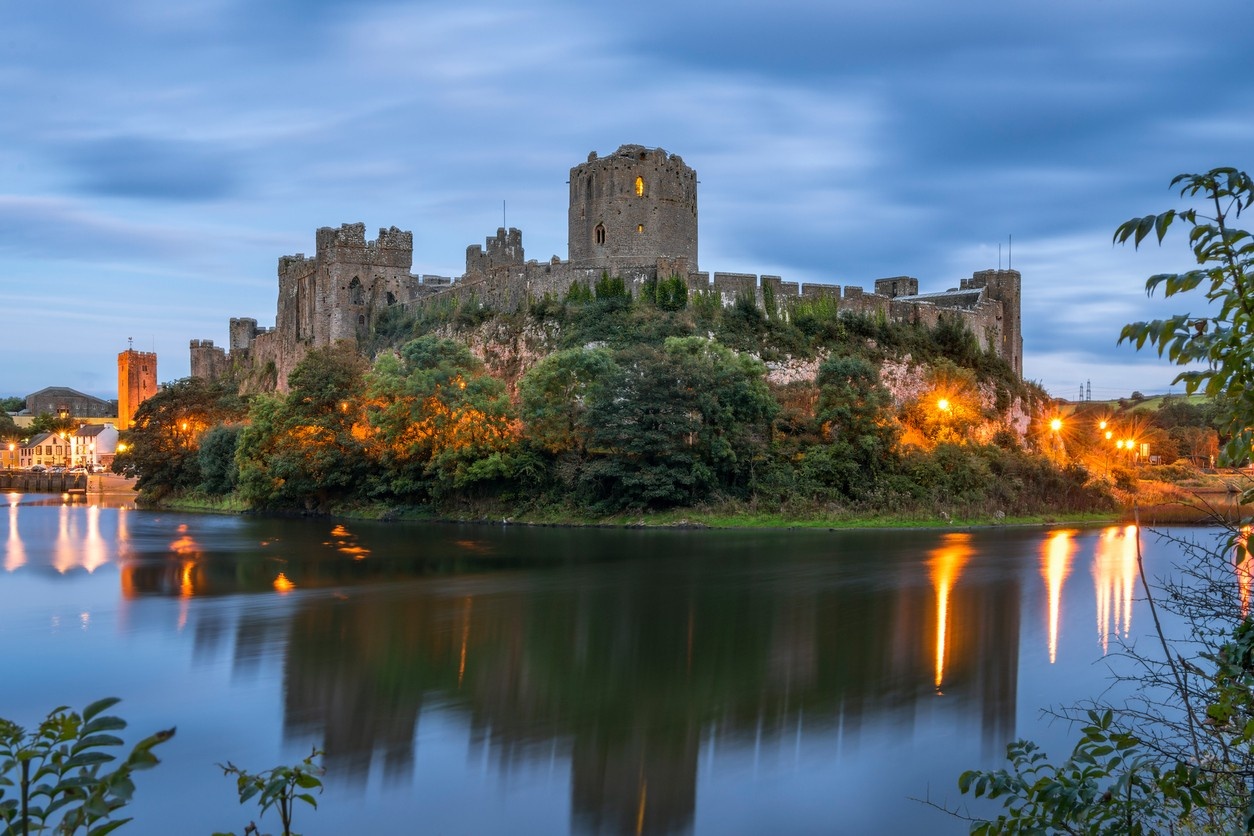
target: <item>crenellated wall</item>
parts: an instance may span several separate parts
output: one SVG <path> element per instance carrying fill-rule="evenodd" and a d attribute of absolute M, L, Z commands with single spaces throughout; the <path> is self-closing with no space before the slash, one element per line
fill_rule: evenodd
<path fill-rule="evenodd" d="M 193 376 L 216 377 L 232 371 L 248 381 L 244 386 L 286 390 L 287 376 L 309 349 L 348 339 L 364 346 L 378 318 L 391 307 L 409 309 L 435 299 L 472 300 L 501 311 L 516 311 L 543 297 L 564 298 L 575 282 L 591 287 L 605 274 L 622 278 L 633 295 L 639 297 L 648 281 L 682 276 L 690 293 L 713 294 L 724 307 L 747 299 L 774 315 L 789 316 L 791 308 L 804 300 L 831 299 L 840 311 L 934 326 L 944 317 L 958 317 L 984 345 L 999 352 L 1022 375 L 1021 276 L 1016 270 L 977 271 L 953 290 L 920 295 L 918 278 L 904 276 L 876 279 L 870 292 L 859 286 L 785 281 L 780 276 L 699 271 L 697 259 L 697 174 L 678 156 L 657 148 L 625 144 L 606 158 L 591 153 L 586 162 L 570 169 L 569 260 L 525 261 L 521 230 L 498 228 L 495 235 L 466 248 L 466 273 L 458 278 L 412 274 L 413 234 L 394 227 L 380 229 L 376 240 L 367 240 L 362 222 L 317 229 L 314 257 L 298 254 L 279 258 L 275 327 L 262 329 L 252 317 L 232 318 L 229 327 L 229 354 L 209 340 L 191 340 Z"/>

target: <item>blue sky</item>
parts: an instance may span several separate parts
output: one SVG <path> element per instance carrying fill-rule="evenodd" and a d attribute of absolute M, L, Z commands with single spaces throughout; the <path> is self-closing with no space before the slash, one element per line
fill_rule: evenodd
<path fill-rule="evenodd" d="M 27 3 L 0 0 L 0 286 L 3 290 L 0 395 L 22 395 L 53 384 L 116 398 L 116 354 L 128 345 L 158 352 L 161 381 L 187 376 L 189 338 L 225 341 L 231 315 L 274 324 L 279 256 L 313 250 L 315 228 L 362 221 L 370 234 L 391 224 L 415 232 L 414 272 L 459 275 L 466 250 L 506 222 L 521 228 L 528 258 L 566 257 L 566 175 L 593 150 L 605 155 L 624 142 L 661 147 L 681 155 L 699 174 L 701 268 L 870 287 L 877 276 L 913 275 L 928 292 L 1009 260 L 1023 273 L 1025 376 L 1070 399 L 1090 380 L 1094 399 L 1167 390 L 1175 371 L 1163 361 L 1114 344 L 1123 323 L 1198 308 L 1198 303 L 1145 298 L 1144 278 L 1192 265 L 1182 235 L 1138 252 L 1110 244 L 1114 227 L 1127 218 L 1180 205 L 1167 185 L 1174 174 L 1228 164 L 1246 169 L 1254 131 L 1254 4 L 1248 0 L 991 2 L 830 2 L 589 4 L 569 1 L 421 3 L 209 0 Z"/>

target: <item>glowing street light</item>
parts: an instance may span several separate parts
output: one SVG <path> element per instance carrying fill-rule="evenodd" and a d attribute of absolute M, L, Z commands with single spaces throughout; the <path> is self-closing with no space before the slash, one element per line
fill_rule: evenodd
<path fill-rule="evenodd" d="M 937 407 L 939 411 L 944 412 L 948 412 L 951 410 L 951 406 L 950 402 L 947 398 L 941 397 L 937 402 Z"/>
<path fill-rule="evenodd" d="M 1050 428 L 1052 432 L 1057 433 L 1062 429 L 1063 423 L 1060 418 L 1054 417 L 1050 422 Z"/>

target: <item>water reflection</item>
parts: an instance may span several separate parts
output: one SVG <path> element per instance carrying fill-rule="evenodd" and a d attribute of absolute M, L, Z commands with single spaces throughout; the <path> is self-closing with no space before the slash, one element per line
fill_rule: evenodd
<path fill-rule="evenodd" d="M 69 542 L 89 572 L 114 563 L 127 617 L 153 634 L 183 633 L 196 671 L 211 669 L 227 657 L 233 681 L 275 680 L 284 740 L 322 747 L 332 780 L 362 786 L 375 774 L 385 787 L 413 783 L 421 720 L 454 714 L 470 728 L 470 761 L 506 775 L 535 764 L 569 764 L 571 828 L 578 832 L 683 832 L 696 826 L 699 777 L 730 753 L 750 759 L 755 770 L 783 747 L 819 739 L 834 759 L 885 730 L 906 741 L 918 727 L 945 728 L 997 752 L 1016 734 L 1022 604 L 1047 599 L 1049 663 L 1059 661 L 1064 582 L 1091 557 L 1100 641 L 1130 631 L 1135 573 L 1135 529 L 1086 533 L 850 533 L 841 535 L 537 530 L 401 526 L 161 515 L 77 507 L 39 508 L 47 536 L 39 539 L 11 502 L 5 568 L 65 572 L 64 547 Z M 100 612 L 74 609 L 56 624 L 101 630 Z M 1069 607 L 1088 590 L 1072 588 Z"/>
<path fill-rule="evenodd" d="M 1249 545 L 1249 539 L 1251 527 L 1247 525 L 1241 528 L 1236 539 L 1233 557 L 1238 588 L 1241 614 L 1243 618 L 1249 615 L 1252 582 L 1254 584 L 1254 566 Z"/>
<path fill-rule="evenodd" d="M 9 501 L 9 511 L 8 515 L 9 529 L 6 544 L 6 549 L 4 566 L 6 571 L 12 572 L 25 565 L 27 561 L 26 553 L 19 530 L 19 517 L 18 504 L 22 494 L 10 493 L 8 497 Z"/>
<path fill-rule="evenodd" d="M 1130 525 L 1123 528 L 1111 527 L 1102 531 L 1098 539 L 1092 567 L 1096 602 L 1096 615 L 1098 635 L 1103 654 L 1108 653 L 1109 641 L 1112 636 L 1126 638 L 1130 635 L 1135 584 L 1137 579 L 1137 526 Z"/>
<path fill-rule="evenodd" d="M 1068 530 L 1059 530 L 1051 533 L 1043 545 L 1041 559 L 1041 574 L 1046 583 L 1048 603 L 1048 637 L 1049 659 L 1051 664 L 1055 664 L 1057 655 L 1060 610 L 1063 584 L 1070 572 L 1072 558 L 1076 548 L 1072 538 L 1075 532 Z"/>
<path fill-rule="evenodd" d="M 970 545 L 971 535 L 967 533 L 948 533 L 943 536 L 942 546 L 932 553 L 929 562 L 930 573 L 936 596 L 936 643 L 934 683 L 937 693 L 942 693 L 949 628 L 949 594 L 963 568 L 973 553 Z"/>

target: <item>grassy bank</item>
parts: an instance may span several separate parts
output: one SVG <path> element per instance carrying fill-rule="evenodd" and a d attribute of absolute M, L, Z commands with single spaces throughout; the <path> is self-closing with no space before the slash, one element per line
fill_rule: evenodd
<path fill-rule="evenodd" d="M 1048 513 L 1008 516 L 991 513 L 950 513 L 924 509 L 889 513 L 870 511 L 808 509 L 793 511 L 750 508 L 736 502 L 647 513 L 625 513 L 603 516 L 591 516 L 560 507 L 534 508 L 524 511 L 490 502 L 467 504 L 457 508 L 437 510 L 424 506 L 400 506 L 392 504 L 355 502 L 333 505 L 323 510 L 256 512 L 284 515 L 302 515 L 361 520 L 494 523 L 519 525 L 624 528 L 649 527 L 732 529 L 774 528 L 795 529 L 826 529 L 963 528 L 1037 525 L 1101 525 L 1132 519 L 1131 511 L 1112 513 Z M 141 502 L 143 507 L 192 512 L 234 514 L 255 512 L 236 496 L 211 497 L 196 493 L 168 495 L 157 502 Z"/>

